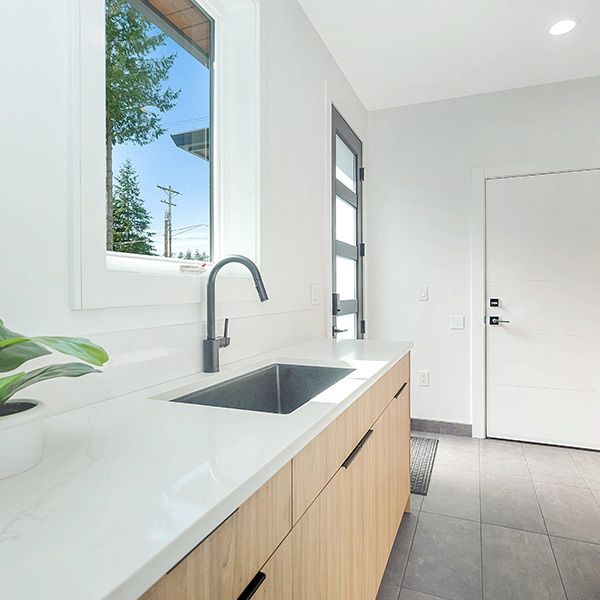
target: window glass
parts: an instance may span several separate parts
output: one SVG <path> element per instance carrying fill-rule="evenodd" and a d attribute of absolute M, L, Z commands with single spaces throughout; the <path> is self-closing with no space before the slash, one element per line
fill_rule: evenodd
<path fill-rule="evenodd" d="M 211 124 L 213 20 L 190 0 L 106 0 L 106 174 L 107 250 L 119 252 L 208 261 L 211 247 Z"/>
<path fill-rule="evenodd" d="M 351 245 L 356 246 L 356 229 L 357 225 L 356 218 L 356 209 L 350 204 L 339 197 L 336 197 L 336 212 L 335 216 L 336 226 L 336 239 Z"/>
<path fill-rule="evenodd" d="M 353 191 L 356 191 L 356 157 L 352 151 L 344 142 L 340 137 L 336 135 L 336 179 L 342 183 L 348 188 Z"/>
<path fill-rule="evenodd" d="M 356 289 L 356 261 L 338 255 L 336 258 L 336 290 L 340 297 L 340 300 L 348 300 L 357 298 Z"/>

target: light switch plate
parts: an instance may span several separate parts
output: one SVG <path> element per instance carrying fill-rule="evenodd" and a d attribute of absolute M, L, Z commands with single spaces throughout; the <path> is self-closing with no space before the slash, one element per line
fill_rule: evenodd
<path fill-rule="evenodd" d="M 419 386 L 428 387 L 430 384 L 429 371 L 427 370 L 422 370 L 418 371 L 418 380 Z"/>
<path fill-rule="evenodd" d="M 427 285 L 423 285 L 425 286 L 420 286 L 419 291 L 419 300 L 422 301 L 428 301 L 429 299 L 429 290 Z"/>
<path fill-rule="evenodd" d="M 321 284 L 311 284 L 311 305 L 321 305 L 323 302 L 323 293 Z"/>
<path fill-rule="evenodd" d="M 455 315 L 450 317 L 450 328 L 454 330 L 464 330 L 465 328 L 465 317 L 463 316 L 459 316 Z"/>

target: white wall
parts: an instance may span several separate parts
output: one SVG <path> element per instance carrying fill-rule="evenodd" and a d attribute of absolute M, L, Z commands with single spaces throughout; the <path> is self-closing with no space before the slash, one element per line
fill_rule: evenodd
<path fill-rule="evenodd" d="M 71 268 L 71 227 L 69 143 L 69 3 L 76 0 L 59 0 L 49 3 L 2 3 L 0 20 L 12 23 L 0 37 L 3 89 L 0 99 L 0 112 L 3 121 L 0 142 L 0 203 L 2 227 L 0 261 L 0 318 L 16 330 L 32 334 L 87 335 L 105 346 L 113 359 L 103 376 L 45 384 L 27 392 L 48 403 L 51 413 L 201 370 L 202 305 L 139 307 L 77 311 L 70 310 Z M 329 234 L 329 102 L 335 102 L 361 135 L 366 136 L 366 112 L 295 0 L 262 0 L 261 5 L 261 191 L 261 266 L 271 299 L 266 305 L 218 306 L 221 315 L 239 315 L 231 324 L 232 346 L 222 352 L 222 361 L 226 362 L 307 339 L 326 336 L 329 305 L 311 306 L 310 283 L 321 283 L 325 298 L 330 287 Z"/>
<path fill-rule="evenodd" d="M 367 322 L 369 337 L 414 340 L 413 376 L 421 369 L 430 370 L 431 387 L 413 387 L 412 406 L 413 417 L 471 424 L 470 381 L 470 234 L 472 167 L 564 160 L 574 167 L 600 157 L 600 77 L 373 112 L 369 113 L 369 159 L 367 163 L 367 287 L 368 291 Z M 468 327 L 463 331 L 450 329 L 450 315 L 466 315 Z M 418 287 L 429 284 L 430 301 L 418 301 Z"/>

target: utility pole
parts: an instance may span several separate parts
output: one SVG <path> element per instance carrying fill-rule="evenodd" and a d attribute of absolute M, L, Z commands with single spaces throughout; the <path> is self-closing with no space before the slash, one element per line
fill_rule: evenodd
<path fill-rule="evenodd" d="M 167 199 L 159 202 L 166 204 L 167 208 L 165 212 L 164 235 L 164 256 L 170 258 L 172 254 L 172 207 L 177 205 L 172 200 L 174 196 L 181 195 L 181 193 L 175 190 L 169 185 L 168 187 L 157 185 L 158 188 L 164 191 L 167 195 Z"/>

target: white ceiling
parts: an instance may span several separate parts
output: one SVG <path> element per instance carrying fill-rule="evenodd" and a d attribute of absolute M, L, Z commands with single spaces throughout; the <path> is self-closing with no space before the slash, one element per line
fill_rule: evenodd
<path fill-rule="evenodd" d="M 371 110 L 592 76 L 600 74 L 600 0 L 298 0 L 367 108 Z M 559 37 L 549 36 L 548 29 L 555 21 L 576 16 L 581 22 L 573 32 Z"/>

